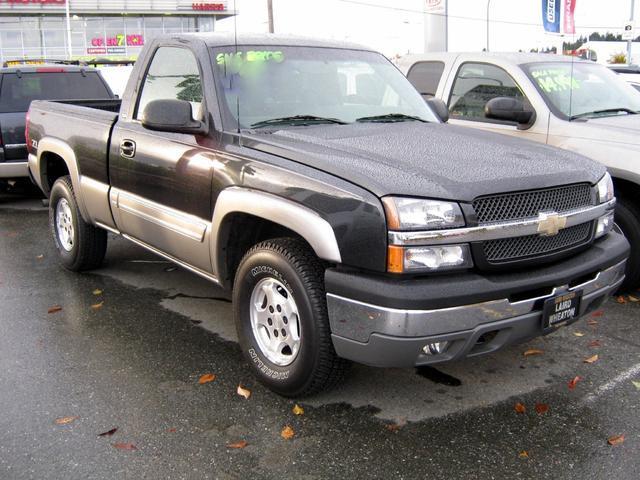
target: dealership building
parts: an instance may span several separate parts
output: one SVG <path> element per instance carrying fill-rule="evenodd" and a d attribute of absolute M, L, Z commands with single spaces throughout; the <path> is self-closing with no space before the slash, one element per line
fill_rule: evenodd
<path fill-rule="evenodd" d="M 74 59 L 108 58 L 113 59 L 135 59 L 146 42 L 163 33 L 199 32 L 214 31 L 216 20 L 235 15 L 234 11 L 228 9 L 226 1 L 188 0 L 0 0 L 0 62 L 15 59 L 68 59 L 70 54 Z"/>

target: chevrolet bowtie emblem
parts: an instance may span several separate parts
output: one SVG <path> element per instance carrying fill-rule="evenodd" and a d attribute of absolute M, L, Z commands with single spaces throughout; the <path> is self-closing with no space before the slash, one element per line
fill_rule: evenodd
<path fill-rule="evenodd" d="M 541 212 L 538 216 L 538 225 L 537 232 L 542 236 L 554 236 L 558 234 L 561 229 L 565 228 L 567 220 L 566 217 L 562 216 L 555 212 Z"/>

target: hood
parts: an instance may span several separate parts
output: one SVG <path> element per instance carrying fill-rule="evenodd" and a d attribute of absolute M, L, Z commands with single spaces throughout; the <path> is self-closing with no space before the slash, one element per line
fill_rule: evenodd
<path fill-rule="evenodd" d="M 444 124 L 412 122 L 398 123 L 370 123 L 297 127 L 268 132 L 256 131 L 242 136 L 244 146 L 283 157 L 335 175 L 364 188 L 380 197 L 391 194 L 445 199 L 469 202 L 478 196 L 503 192 L 534 189 L 581 182 L 595 183 L 605 174 L 605 167 L 581 156 L 541 144 L 467 128 Z"/>
<path fill-rule="evenodd" d="M 616 143 L 620 143 L 640 145 L 640 114 L 634 115 L 619 115 L 589 119 L 584 122 L 570 122 L 580 137 Z"/>

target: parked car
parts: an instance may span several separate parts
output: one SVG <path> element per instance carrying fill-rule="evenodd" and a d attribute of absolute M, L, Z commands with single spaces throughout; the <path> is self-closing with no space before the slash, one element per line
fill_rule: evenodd
<path fill-rule="evenodd" d="M 629 242 L 613 227 L 614 187 L 604 167 L 579 155 L 542 145 L 444 124 L 395 66 L 378 53 L 356 45 L 300 38 L 262 35 L 235 38 L 227 34 L 186 34 L 158 37 L 144 47 L 124 93 L 119 114 L 77 105 L 39 100 L 31 104 L 28 141 L 30 171 L 50 200 L 50 222 L 59 259 L 70 271 L 98 268 L 104 258 L 108 231 L 125 237 L 230 291 L 241 349 L 257 378 L 278 393 L 289 396 L 305 395 L 327 388 L 342 377 L 349 359 L 375 366 L 410 367 L 481 355 L 555 330 L 600 307 L 623 280 Z"/>
<path fill-rule="evenodd" d="M 399 66 L 419 92 L 426 98 L 435 97 L 445 102 L 453 124 L 519 137 L 558 147 L 587 156 L 604 164 L 612 175 L 618 199 L 615 219 L 632 245 L 631 256 L 627 265 L 627 278 L 622 289 L 631 289 L 640 285 L 640 163 L 636 160 L 640 149 L 640 94 L 606 67 L 591 62 L 568 57 L 544 54 L 512 53 L 484 53 L 480 52 L 409 55 L 400 60 Z"/>
<path fill-rule="evenodd" d="M 26 64 L 0 68 L 0 181 L 11 179 L 28 179 L 27 148 L 25 142 L 25 117 L 31 100 L 50 99 L 110 99 L 114 97 L 108 86 L 97 71 L 91 68 L 64 64 L 42 64 L 34 65 Z"/>

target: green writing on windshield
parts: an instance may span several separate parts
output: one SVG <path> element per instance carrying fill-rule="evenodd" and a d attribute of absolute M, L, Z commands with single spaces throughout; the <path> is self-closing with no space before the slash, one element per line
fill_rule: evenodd
<path fill-rule="evenodd" d="M 249 51 L 241 51 L 230 53 L 220 53 L 216 55 L 216 63 L 220 66 L 226 68 L 227 74 L 239 74 L 243 76 L 258 73 L 264 65 L 271 62 L 276 63 L 280 63 L 284 61 L 284 55 L 282 51 L 259 50 L 251 50 Z"/>
<path fill-rule="evenodd" d="M 577 79 L 573 78 L 563 69 L 543 69 L 541 70 L 533 70 L 531 74 L 541 89 L 547 93 L 566 91 L 570 89 L 580 89 L 580 83 Z"/>

